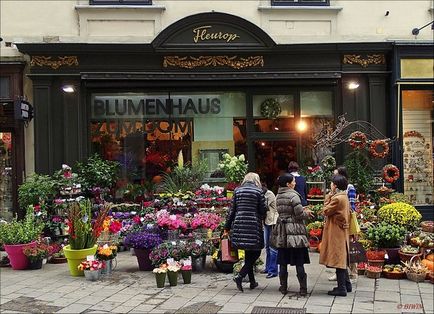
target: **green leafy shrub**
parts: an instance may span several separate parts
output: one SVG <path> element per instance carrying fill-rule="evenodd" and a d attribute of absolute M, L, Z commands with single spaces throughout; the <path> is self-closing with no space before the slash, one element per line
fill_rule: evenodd
<path fill-rule="evenodd" d="M 404 227 L 398 225 L 394 225 L 382 222 L 369 228 L 366 234 L 366 238 L 372 243 L 374 247 L 379 248 L 390 248 L 399 247 L 405 237 L 406 231 Z"/>
<path fill-rule="evenodd" d="M 47 175 L 40 175 L 35 173 L 29 176 L 28 176 L 24 183 L 19 186 L 18 191 L 18 201 L 21 208 L 26 209 L 31 205 L 38 204 L 42 202 L 46 202 L 54 198 L 57 193 L 57 185 L 56 181 L 51 177 Z"/>
<path fill-rule="evenodd" d="M 36 221 L 32 212 L 28 211 L 24 219 L 19 221 L 14 219 L 9 223 L 4 223 L 0 224 L 0 244 L 13 245 L 30 243 L 38 239 L 42 232 L 44 225 Z"/>
<path fill-rule="evenodd" d="M 407 227 L 409 229 L 414 229 L 419 223 L 422 217 L 418 210 L 412 205 L 401 202 L 391 203 L 392 204 L 385 205 L 380 208 L 377 213 L 379 220 L 391 224 L 396 224 Z"/>
<path fill-rule="evenodd" d="M 370 164 L 369 158 L 367 157 L 365 153 L 360 152 L 360 150 L 355 150 L 346 157 L 344 164 L 347 169 L 349 177 L 349 182 L 355 185 L 358 193 L 366 193 L 372 188 L 373 182 L 373 170 Z"/>
<path fill-rule="evenodd" d="M 110 161 L 102 159 L 96 152 L 93 156 L 89 157 L 87 161 L 83 163 L 77 163 L 77 174 L 81 181 L 82 187 L 88 191 L 95 187 L 106 188 L 110 188 L 114 186 L 117 180 L 119 168 L 120 164 L 115 161 Z"/>

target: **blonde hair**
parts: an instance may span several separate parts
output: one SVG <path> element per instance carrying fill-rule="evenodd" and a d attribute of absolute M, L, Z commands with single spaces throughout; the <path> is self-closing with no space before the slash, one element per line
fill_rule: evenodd
<path fill-rule="evenodd" d="M 247 182 L 253 182 L 257 187 L 262 188 L 261 181 L 260 183 L 260 178 L 258 174 L 253 172 L 250 172 L 246 174 L 241 184 L 242 185 Z"/>

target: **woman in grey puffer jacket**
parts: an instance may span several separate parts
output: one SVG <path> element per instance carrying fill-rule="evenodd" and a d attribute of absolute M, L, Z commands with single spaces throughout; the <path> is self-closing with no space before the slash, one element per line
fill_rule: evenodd
<path fill-rule="evenodd" d="M 301 204 L 301 196 L 294 190 L 295 184 L 295 178 L 290 174 L 284 174 L 278 178 L 279 189 L 276 198 L 277 209 L 279 216 L 277 223 L 274 227 L 272 233 L 272 239 L 271 243 L 278 249 L 278 254 L 277 261 L 280 266 L 279 278 L 280 280 L 280 290 L 283 294 L 287 294 L 287 282 L 288 276 L 287 265 L 296 266 L 297 277 L 300 285 L 300 295 L 305 296 L 307 293 L 307 276 L 304 269 L 304 264 L 309 264 L 310 262 L 308 251 L 309 246 L 305 221 L 312 214 L 310 210 L 304 210 Z"/>

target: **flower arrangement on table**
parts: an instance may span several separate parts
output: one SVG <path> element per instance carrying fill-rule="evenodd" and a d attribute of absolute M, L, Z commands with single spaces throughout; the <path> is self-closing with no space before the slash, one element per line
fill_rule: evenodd
<path fill-rule="evenodd" d="M 214 231 L 219 225 L 223 219 L 217 214 L 204 212 L 200 212 L 195 214 L 194 215 L 190 223 L 191 228 L 194 230 L 194 229 L 203 228 L 210 229 Z"/>
<path fill-rule="evenodd" d="M 97 260 L 92 260 L 94 261 L 84 261 L 79 264 L 81 265 L 78 265 L 78 269 L 81 271 L 94 271 L 99 270 L 103 268 L 103 264 L 102 262 Z"/>
<path fill-rule="evenodd" d="M 324 172 L 319 164 L 318 166 L 310 167 L 310 165 L 307 169 L 307 176 L 308 180 L 315 182 L 322 182 L 324 179 Z"/>
<path fill-rule="evenodd" d="M 113 259 L 117 256 L 117 246 L 113 246 L 103 245 L 105 246 L 98 247 L 96 254 L 97 255 L 95 255 L 98 260 L 105 261 Z"/>
<path fill-rule="evenodd" d="M 39 243 L 35 246 L 28 246 L 22 249 L 25 256 L 30 260 L 31 263 L 36 262 L 48 257 L 49 253 L 49 251 L 48 246 L 42 243 Z"/>
<path fill-rule="evenodd" d="M 383 221 L 390 224 L 397 224 L 405 227 L 410 230 L 416 228 L 419 224 L 422 216 L 417 209 L 413 206 L 409 204 L 401 202 L 397 202 L 382 206 L 377 212 L 377 215 L 380 221 Z"/>
<path fill-rule="evenodd" d="M 228 182 L 232 182 L 239 183 L 243 180 L 247 172 L 248 165 L 245 159 L 244 153 L 238 156 L 232 156 L 227 153 L 223 154 L 223 160 L 219 164 L 219 168 L 223 171 Z"/>
<path fill-rule="evenodd" d="M 187 225 L 185 221 L 183 216 L 179 215 L 172 215 L 166 210 L 161 210 L 156 213 L 157 223 L 160 227 L 169 229 L 170 230 L 182 229 L 186 229 Z"/>

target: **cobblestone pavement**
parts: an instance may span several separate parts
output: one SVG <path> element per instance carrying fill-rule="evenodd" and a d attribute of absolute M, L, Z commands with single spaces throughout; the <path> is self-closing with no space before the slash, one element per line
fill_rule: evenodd
<path fill-rule="evenodd" d="M 181 278 L 177 287 L 156 288 L 154 275 L 150 272 L 138 272 L 137 259 L 128 252 L 121 252 L 117 259 L 118 265 L 112 275 L 103 277 L 99 282 L 89 282 L 83 277 L 70 277 L 66 264 L 45 264 L 41 270 L 14 271 L 10 268 L 0 268 L 1 291 L 0 296 L 0 313 L 24 312 L 43 313 L 102 313 L 106 312 L 127 313 L 250 313 L 255 306 L 294 308 L 305 308 L 308 313 L 433 313 L 433 285 L 427 282 L 417 283 L 407 280 L 371 279 L 361 276 L 347 297 L 333 297 L 326 294 L 335 285 L 327 279 L 333 272 L 318 264 L 318 253 L 311 253 L 311 264 L 307 265 L 309 297 L 299 299 L 295 293 L 298 289 L 294 267 L 290 271 L 289 290 L 295 292 L 285 296 L 278 292 L 278 278 L 266 279 L 264 274 L 256 274 L 259 287 L 251 291 L 246 283 L 244 293 L 238 292 L 230 274 L 218 273 L 208 259 L 207 271 L 200 273 L 193 273 L 192 284 L 184 285 Z"/>

